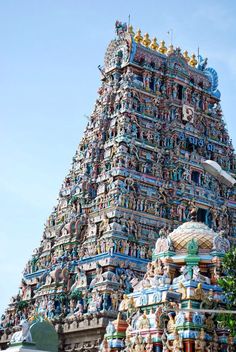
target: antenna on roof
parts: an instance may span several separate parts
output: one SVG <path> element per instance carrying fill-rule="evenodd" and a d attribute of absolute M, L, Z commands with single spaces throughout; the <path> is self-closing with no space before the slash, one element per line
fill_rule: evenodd
<path fill-rule="evenodd" d="M 170 37 L 170 44 L 173 45 L 173 33 L 174 33 L 173 29 L 170 29 L 167 33 Z"/>
<path fill-rule="evenodd" d="M 128 26 L 130 26 L 130 17 L 131 17 L 129 13 L 128 18 Z"/>
<path fill-rule="evenodd" d="M 199 63 L 200 60 L 200 49 L 198 45 L 197 55 L 198 61 Z"/>

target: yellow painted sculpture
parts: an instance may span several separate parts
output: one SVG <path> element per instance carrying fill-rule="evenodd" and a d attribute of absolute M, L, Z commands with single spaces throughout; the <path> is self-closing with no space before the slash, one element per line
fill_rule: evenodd
<path fill-rule="evenodd" d="M 157 39 L 155 36 L 151 42 L 150 47 L 152 50 L 153 50 L 157 51 L 159 47 L 159 45 L 157 43 Z"/>
<path fill-rule="evenodd" d="M 141 43 L 143 39 L 142 34 L 141 36 L 141 31 L 142 30 L 138 29 L 136 35 L 135 33 L 134 39 L 137 43 Z"/>
<path fill-rule="evenodd" d="M 197 61 L 195 53 L 194 55 L 193 53 L 189 61 L 189 65 L 193 67 L 196 67 L 198 61 Z"/>
<path fill-rule="evenodd" d="M 150 45 L 151 41 L 149 37 L 149 34 L 147 33 L 146 32 L 143 38 L 142 44 L 147 47 Z"/>
<path fill-rule="evenodd" d="M 188 52 L 186 49 L 183 53 L 184 58 L 188 61 L 190 60 L 190 58 L 188 54 Z"/>
<path fill-rule="evenodd" d="M 159 49 L 158 49 L 161 54 L 166 54 L 167 50 L 167 47 L 165 46 L 165 42 L 163 39 L 160 43 Z"/>
<path fill-rule="evenodd" d="M 130 33 L 133 37 L 134 35 L 135 34 L 133 30 L 133 26 L 131 25 L 129 25 L 128 28 L 128 33 Z"/>
<path fill-rule="evenodd" d="M 188 298 L 187 297 L 187 290 L 183 283 L 181 281 L 179 284 L 179 287 L 177 291 L 178 292 L 182 294 L 181 298 L 184 299 Z"/>
<path fill-rule="evenodd" d="M 201 301 L 205 298 L 205 294 L 203 289 L 202 288 L 202 284 L 200 283 L 198 283 L 197 287 L 194 291 L 194 299 Z"/>
<path fill-rule="evenodd" d="M 171 44 L 168 49 L 167 52 L 168 55 L 172 54 L 174 51 L 174 46 Z"/>

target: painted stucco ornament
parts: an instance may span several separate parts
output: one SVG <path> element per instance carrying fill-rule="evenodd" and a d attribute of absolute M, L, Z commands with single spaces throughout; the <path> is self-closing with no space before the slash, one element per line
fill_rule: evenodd
<path fill-rule="evenodd" d="M 216 235 L 213 241 L 213 250 L 214 250 L 220 253 L 226 253 L 230 248 L 230 243 L 228 239 L 224 237 L 223 236 L 224 232 L 223 231 Z"/>
<path fill-rule="evenodd" d="M 197 240 L 193 239 L 187 244 L 187 251 L 189 255 L 196 255 L 198 252 L 198 244 Z"/>
<path fill-rule="evenodd" d="M 11 344 L 23 342 L 32 342 L 32 338 L 30 330 L 30 326 L 27 320 L 23 320 L 20 322 L 21 330 L 22 331 L 15 332 L 12 337 L 10 342 Z"/>

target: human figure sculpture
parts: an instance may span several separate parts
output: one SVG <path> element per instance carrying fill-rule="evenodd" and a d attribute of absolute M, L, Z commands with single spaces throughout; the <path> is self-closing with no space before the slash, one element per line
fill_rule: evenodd
<path fill-rule="evenodd" d="M 98 292 L 92 292 L 92 296 L 88 306 L 88 312 L 90 313 L 100 311 L 101 308 L 102 298 L 99 294 Z"/>
<path fill-rule="evenodd" d="M 209 348 L 210 346 L 210 352 L 218 352 L 218 346 L 219 348 L 218 340 L 218 336 L 216 332 L 214 332 L 212 342 L 211 341 Z"/>
<path fill-rule="evenodd" d="M 175 334 L 175 338 L 173 342 L 173 344 L 172 351 L 175 352 L 182 352 L 183 350 L 183 343 L 182 339 L 176 330 Z"/>
<path fill-rule="evenodd" d="M 153 344 L 152 339 L 150 333 L 147 338 L 145 349 L 146 352 L 152 352 L 153 350 Z"/>
<path fill-rule="evenodd" d="M 169 352 L 168 342 L 166 329 L 165 328 L 161 337 L 162 345 L 163 348 L 162 349 L 163 352 Z"/>
<path fill-rule="evenodd" d="M 205 335 L 204 329 L 202 328 L 196 340 L 195 341 L 195 352 L 200 352 L 205 351 L 206 346 Z"/>
<path fill-rule="evenodd" d="M 133 213 L 131 217 L 128 221 L 128 234 L 134 237 L 135 238 L 137 238 L 138 232 L 137 224 L 136 223 L 133 215 Z"/>
<path fill-rule="evenodd" d="M 205 324 L 207 328 L 207 330 L 212 331 L 214 330 L 215 326 L 213 319 L 213 316 L 208 316 L 205 321 Z"/>
<path fill-rule="evenodd" d="M 50 320 L 51 319 L 54 317 L 55 313 L 55 307 L 54 302 L 51 298 L 47 303 L 47 316 Z"/>
<path fill-rule="evenodd" d="M 156 259 L 158 260 L 154 262 L 154 277 L 158 277 L 162 276 L 163 272 L 163 270 L 162 263 L 160 259 Z"/>
<path fill-rule="evenodd" d="M 149 313 L 148 316 L 149 321 L 150 325 L 150 328 L 156 328 L 157 326 L 156 320 L 156 316 L 155 309 L 153 308 L 151 308 Z"/>
<path fill-rule="evenodd" d="M 228 336 L 227 345 L 228 343 L 227 352 L 233 352 L 234 350 L 234 339 L 232 335 L 231 334 Z"/>
<path fill-rule="evenodd" d="M 134 351 L 137 352 L 143 352 L 145 351 L 144 346 L 143 340 L 141 336 L 139 335 L 138 334 L 135 338 L 135 344 Z"/>
<path fill-rule="evenodd" d="M 201 301 L 205 298 L 205 294 L 203 289 L 202 288 L 202 283 L 198 283 L 197 287 L 194 291 L 194 299 Z"/>
<path fill-rule="evenodd" d="M 169 333 L 173 333 L 175 330 L 175 318 L 174 318 L 172 313 L 168 313 L 169 320 L 167 324 L 167 330 Z"/>
<path fill-rule="evenodd" d="M 102 281 L 103 280 L 102 273 L 102 268 L 98 263 L 96 266 L 96 275 L 92 280 L 90 284 L 90 287 L 94 287 L 95 284 Z"/>
<path fill-rule="evenodd" d="M 86 275 L 84 271 L 78 267 L 76 269 L 76 276 L 75 281 L 71 288 L 71 291 L 75 290 L 76 288 L 85 287 L 87 284 L 87 280 Z"/>
<path fill-rule="evenodd" d="M 135 310 L 135 301 L 133 297 L 132 296 L 128 298 L 127 307 L 127 315 L 128 317 L 133 315 L 133 314 Z"/>
<path fill-rule="evenodd" d="M 150 323 L 146 313 L 146 311 L 144 311 L 144 312 L 139 318 L 137 324 L 138 322 L 138 328 L 141 329 L 149 329 L 150 327 Z"/>
<path fill-rule="evenodd" d="M 179 289 L 178 287 L 177 292 L 181 293 L 182 297 L 181 295 L 181 299 L 186 299 L 187 297 L 187 290 L 183 283 L 181 282 L 179 282 Z"/>
<path fill-rule="evenodd" d="M 81 298 L 80 301 L 79 299 L 74 310 L 74 314 L 77 316 L 82 316 L 82 315 L 84 311 L 84 307 L 82 303 L 82 302 Z"/>
<path fill-rule="evenodd" d="M 129 300 L 127 294 L 125 294 L 124 293 L 123 298 L 119 306 L 119 311 L 124 311 L 128 309 L 128 304 Z"/>
<path fill-rule="evenodd" d="M 20 322 L 21 330 L 22 331 L 15 332 L 12 337 L 10 343 L 10 344 L 22 342 L 32 342 L 32 338 L 30 330 L 30 326 L 27 320 L 23 320 Z"/>
<path fill-rule="evenodd" d="M 177 352 L 183 352 L 184 350 L 182 338 L 179 334 L 177 330 L 175 330 L 173 343 L 172 346 L 170 344 L 167 338 L 167 333 L 165 329 L 161 337 L 163 347 L 162 351 L 165 352 L 170 352 L 168 351 Z"/>
<path fill-rule="evenodd" d="M 109 230 L 109 219 L 106 214 L 105 212 L 103 215 L 103 217 L 99 227 L 100 237 L 104 234 L 104 232 Z"/>
<path fill-rule="evenodd" d="M 115 292 L 111 294 L 111 299 L 112 309 L 115 311 L 117 311 L 119 307 L 119 296 L 117 292 Z"/>
<path fill-rule="evenodd" d="M 189 207 L 190 211 L 189 216 L 190 214 L 190 220 L 192 221 L 196 221 L 197 219 L 197 210 L 198 210 L 195 204 L 195 201 L 193 200 L 189 202 Z"/>

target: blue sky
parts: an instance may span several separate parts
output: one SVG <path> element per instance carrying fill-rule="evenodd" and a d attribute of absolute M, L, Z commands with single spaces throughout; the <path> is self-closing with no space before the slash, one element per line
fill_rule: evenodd
<path fill-rule="evenodd" d="M 97 66 L 103 63 L 104 53 L 109 42 L 114 36 L 114 23 L 116 19 L 127 21 L 129 13 L 134 29 L 140 27 L 143 33 L 148 32 L 152 36 L 169 41 L 167 33 L 169 29 L 174 29 L 174 44 L 195 53 L 199 45 L 201 54 L 208 57 L 208 63 L 218 71 L 222 96 L 222 105 L 225 117 L 234 145 L 236 144 L 235 114 L 236 68 L 236 6 L 234 0 L 162 1 L 150 1 L 64 0 L 7 0 L 0 2 L 0 116 L 1 123 L 0 136 L 0 158 L 1 162 L 0 183 L 0 312 L 4 310 L 11 295 L 16 294 L 22 271 L 34 248 L 39 244 L 45 221 L 55 203 L 60 186 L 69 167 L 87 121 L 85 115 L 89 115 L 93 108 L 99 85 L 99 73 Z"/>

